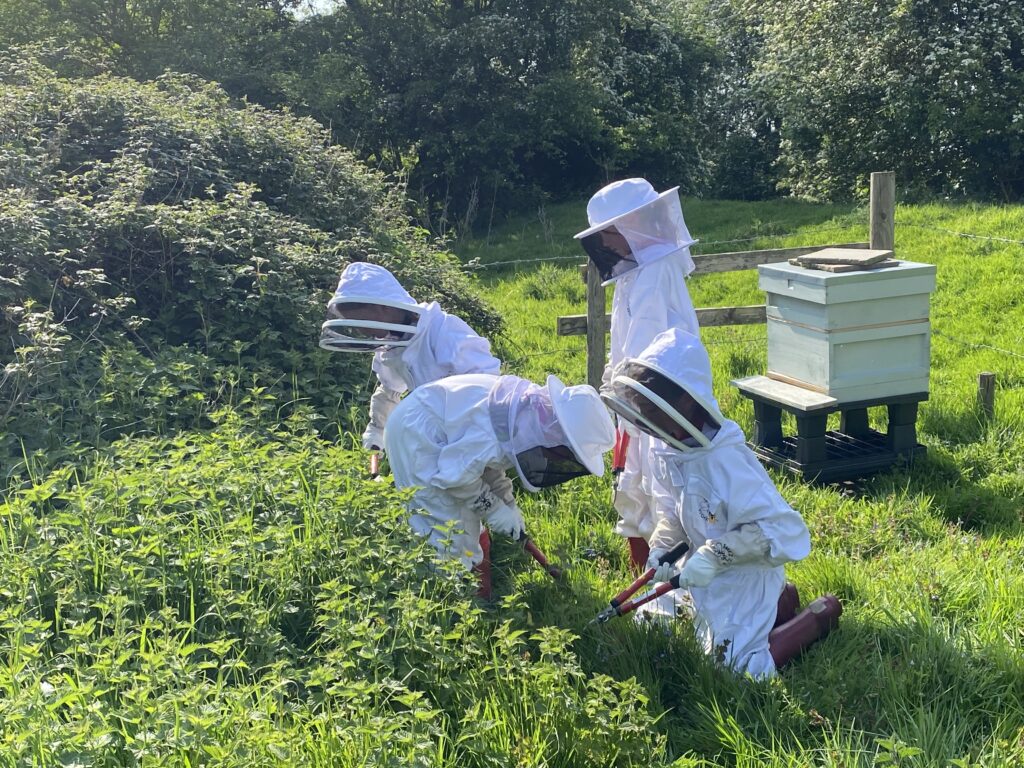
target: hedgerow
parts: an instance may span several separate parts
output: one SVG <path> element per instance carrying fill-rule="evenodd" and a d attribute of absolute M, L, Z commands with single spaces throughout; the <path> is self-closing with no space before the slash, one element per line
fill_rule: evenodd
<path fill-rule="evenodd" d="M 190 76 L 168 75 L 146 84 L 107 75 L 63 78 L 39 57 L 15 51 L 0 60 L 0 356 L 6 363 L 0 396 L 0 416 L 7 455 L 80 441 L 95 445 L 125 434 L 210 424 L 203 416 L 222 404 L 238 404 L 242 392 L 256 388 L 281 397 L 287 413 L 299 402 L 346 427 L 347 407 L 367 388 L 366 360 L 320 352 L 316 345 L 324 304 L 341 269 L 351 261 L 366 260 L 387 265 L 419 300 L 438 300 L 487 334 L 500 329 L 499 317 L 481 302 L 455 260 L 406 220 L 400 190 L 330 141 L 328 132 L 314 121 L 233 101 L 215 85 Z"/>

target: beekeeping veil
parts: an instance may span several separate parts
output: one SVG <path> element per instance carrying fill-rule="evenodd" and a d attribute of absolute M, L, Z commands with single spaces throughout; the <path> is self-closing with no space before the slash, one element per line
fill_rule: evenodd
<path fill-rule="evenodd" d="M 553 374 L 543 387 L 515 376 L 503 376 L 491 391 L 488 404 L 491 422 L 503 451 L 510 459 L 526 489 L 532 491 L 562 483 L 585 474 L 603 475 L 604 469 L 603 455 L 614 444 L 614 429 L 607 411 L 593 388 L 585 385 L 567 387 Z"/>
<path fill-rule="evenodd" d="M 697 242 L 690 235 L 684 220 L 677 186 L 659 194 L 646 179 L 633 178 L 615 182 L 599 190 L 590 200 L 587 207 L 589 228 L 575 235 L 606 284 L 633 269 L 687 248 Z M 686 262 L 682 266 L 684 275 L 691 272 L 694 265 L 687 251 Z"/>
<path fill-rule="evenodd" d="M 371 352 L 384 348 L 409 346 L 418 331 L 416 322 L 387 322 L 367 318 L 366 307 L 357 305 L 375 305 L 400 309 L 413 314 L 418 319 L 424 308 L 416 303 L 388 270 L 378 265 L 359 262 L 348 265 L 341 275 L 334 295 L 327 304 L 328 318 L 322 325 L 319 346 L 330 351 L 364 351 Z"/>
<path fill-rule="evenodd" d="M 680 392 L 688 394 L 720 426 L 726 421 L 713 395 L 710 360 L 704 347 L 696 336 L 677 328 L 660 333 L 638 357 L 625 359 L 613 372 L 611 380 L 602 391 L 601 398 L 610 409 L 647 433 L 682 451 L 691 451 L 695 447 L 674 436 L 660 424 L 662 414 L 680 427 L 700 447 L 710 447 L 710 439 L 674 406 Z"/>

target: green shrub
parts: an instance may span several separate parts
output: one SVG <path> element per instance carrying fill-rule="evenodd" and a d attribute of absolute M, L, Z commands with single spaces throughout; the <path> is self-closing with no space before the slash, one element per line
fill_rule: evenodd
<path fill-rule="evenodd" d="M 314 121 L 234 102 L 214 84 L 171 74 L 148 84 L 104 75 L 74 79 L 61 78 L 39 60 L 15 53 L 0 60 L 0 357 L 7 362 L 0 406 L 9 442 L 51 448 L 70 439 L 91 441 L 141 429 L 156 431 L 193 424 L 238 385 L 264 387 L 336 419 L 367 384 L 366 358 L 324 354 L 315 347 L 325 302 L 341 269 L 350 261 L 369 260 L 389 267 L 419 300 L 438 300 L 487 335 L 500 330 L 498 317 L 478 299 L 454 257 L 438 249 L 404 217 L 400 192 L 341 147 L 330 145 L 328 132 Z"/>
<path fill-rule="evenodd" d="M 221 411 L 216 430 L 167 438 L 127 438 L 102 455 L 80 455 L 80 470 L 63 469 L 43 476 L 0 506 L 0 595 L 0 765 L 300 765 L 621 765 L 644 765 L 664 747 L 639 685 L 585 674 L 570 647 L 575 636 L 551 627 L 530 634 L 487 617 L 470 599 L 475 583 L 459 565 L 439 566 L 431 548 L 407 527 L 399 491 L 365 479 L 364 456 L 318 440 L 301 419 L 256 434 L 238 412 Z"/>

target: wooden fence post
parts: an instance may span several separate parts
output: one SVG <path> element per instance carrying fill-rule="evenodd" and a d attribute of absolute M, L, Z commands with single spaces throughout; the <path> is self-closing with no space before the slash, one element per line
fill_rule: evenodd
<path fill-rule="evenodd" d="M 993 372 L 983 372 L 978 374 L 978 403 L 985 418 L 991 420 L 994 416 L 994 404 L 996 376 Z"/>
<path fill-rule="evenodd" d="M 587 328 L 586 339 L 587 361 L 587 383 L 599 389 L 606 360 L 606 289 L 601 285 L 602 281 L 597 268 L 591 263 L 587 269 Z"/>
<path fill-rule="evenodd" d="M 894 250 L 895 234 L 895 172 L 872 172 L 870 178 L 869 244 L 870 249 L 889 250 Z"/>

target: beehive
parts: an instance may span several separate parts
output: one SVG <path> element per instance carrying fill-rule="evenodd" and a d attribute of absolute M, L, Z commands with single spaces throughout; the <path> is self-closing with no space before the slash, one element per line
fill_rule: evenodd
<path fill-rule="evenodd" d="M 848 402 L 928 391 L 930 348 L 929 298 L 936 285 L 936 266 L 899 260 L 893 266 L 881 269 L 832 273 L 781 262 L 759 266 L 759 287 L 766 291 L 768 376 L 832 396 L 841 402 Z"/>

